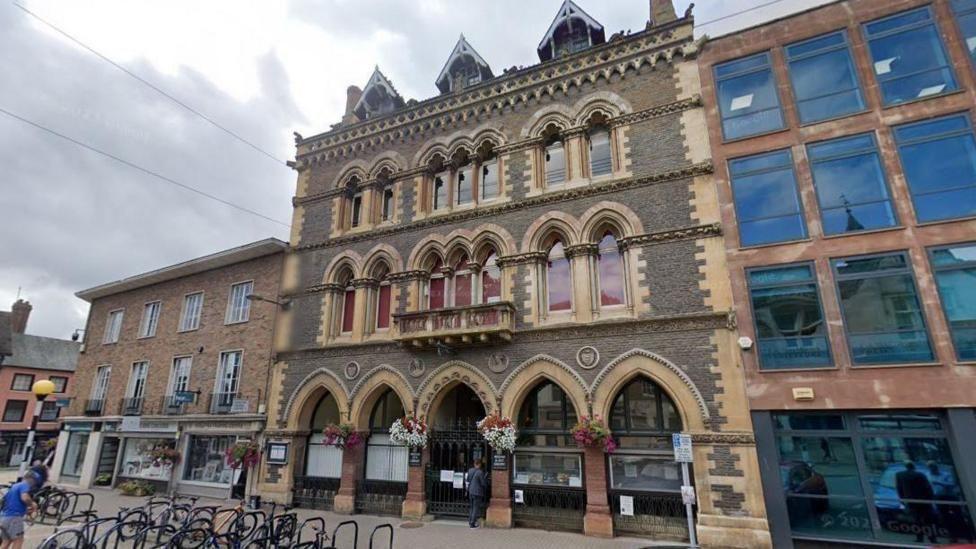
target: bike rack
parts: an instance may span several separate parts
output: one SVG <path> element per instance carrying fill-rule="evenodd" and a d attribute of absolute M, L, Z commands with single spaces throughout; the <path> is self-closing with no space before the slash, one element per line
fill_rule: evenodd
<path fill-rule="evenodd" d="M 325 549 L 338 549 L 335 544 L 337 543 L 337 534 L 343 526 L 349 525 L 353 525 L 354 532 L 353 549 L 358 549 L 358 534 L 359 530 L 358 523 L 353 520 L 347 520 L 339 523 L 333 531 L 332 540 L 332 546 Z"/>
<path fill-rule="evenodd" d="M 394 530 L 392 524 L 386 523 L 388 524 L 377 525 L 373 530 L 370 536 L 369 543 L 369 548 L 373 549 L 373 545 L 374 537 L 378 531 L 385 529 L 389 529 L 389 542 L 388 549 L 393 549 L 393 544 Z"/>
<path fill-rule="evenodd" d="M 303 521 L 298 528 L 298 536 L 296 540 L 296 544 L 302 544 L 302 534 L 306 525 L 311 524 L 317 524 L 321 526 L 318 528 L 312 527 L 315 531 L 315 542 L 321 544 L 321 538 L 326 534 L 326 524 L 324 519 L 320 517 L 313 517 Z"/>

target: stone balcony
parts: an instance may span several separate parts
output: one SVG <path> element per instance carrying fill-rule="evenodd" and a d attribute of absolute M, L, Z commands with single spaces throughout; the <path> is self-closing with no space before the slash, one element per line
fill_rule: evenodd
<path fill-rule="evenodd" d="M 419 348 L 435 347 L 440 344 L 452 347 L 494 343 L 510 341 L 514 330 L 514 305 L 510 302 L 498 302 L 494 303 L 394 314 L 394 321 L 398 326 L 395 339 L 407 345 Z"/>

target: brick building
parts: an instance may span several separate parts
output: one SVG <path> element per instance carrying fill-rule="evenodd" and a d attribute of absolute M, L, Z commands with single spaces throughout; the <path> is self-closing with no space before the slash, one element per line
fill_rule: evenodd
<path fill-rule="evenodd" d="M 60 482 L 88 487 L 101 477 L 100 483 L 137 479 L 195 494 L 229 497 L 233 483 L 244 484 L 225 463 L 224 451 L 237 440 L 256 440 L 264 425 L 272 347 L 282 263 L 287 243 L 271 238 L 80 291 L 76 295 L 91 303 L 82 352 L 72 393 L 73 399 L 64 419 L 52 473 Z M 151 454 L 157 448 L 176 448 L 183 457 L 171 468 L 152 459 Z"/>
<path fill-rule="evenodd" d="M 521 435 L 517 452 L 492 472 L 488 525 L 560 528 L 601 536 L 626 533 L 682 540 L 689 536 L 681 493 L 681 473 L 672 453 L 671 433 L 690 433 L 694 445 L 693 482 L 697 492 L 696 534 L 710 547 L 769 547 L 752 429 L 735 346 L 736 336 L 712 163 L 702 106 L 692 16 L 676 17 L 670 0 L 651 0 L 651 23 L 638 33 L 610 35 L 576 3 L 565 1 L 537 47 L 540 64 L 497 73 L 462 36 L 435 81 L 441 95 L 419 102 L 402 98 L 387 75 L 376 69 L 364 88 L 350 87 L 344 119 L 326 133 L 297 140 L 298 179 L 290 249 L 282 289 L 292 304 L 281 316 L 266 435 L 276 460 L 262 464 L 259 487 L 263 496 L 343 512 L 384 512 L 411 517 L 467 514 L 465 495 L 451 480 L 477 457 L 493 457 L 472 422 L 494 411 L 517 422 Z M 621 448 L 615 454 L 576 447 L 567 435 L 579 416 L 596 415 L 608 421 Z M 389 425 L 407 412 L 427 418 L 433 430 L 430 443 L 418 457 L 389 442 Z M 323 444 L 322 427 L 342 421 L 363 434 L 368 443 L 345 451 Z"/>
<path fill-rule="evenodd" d="M 26 331 L 32 307 L 29 302 L 18 299 L 12 306 L 10 312 L 0 312 L 0 411 L 0 466 L 19 466 L 25 455 L 25 445 L 35 408 L 36 398 L 32 392 L 33 385 L 36 381 L 48 379 L 55 383 L 56 392 L 45 400 L 42 406 L 35 436 L 36 448 L 43 448 L 46 442 L 57 436 L 60 411 L 57 400 L 63 400 L 72 385 L 71 381 L 77 364 L 79 344 L 73 341 L 30 335 Z M 44 453 L 35 451 L 34 455 L 40 456 Z"/>
<path fill-rule="evenodd" d="M 867 543 L 901 547 L 972 540 L 976 491 L 976 376 L 976 167 L 976 142 L 973 134 L 976 3 L 969 0 L 850 0 L 834 3 L 711 40 L 699 56 L 702 87 L 716 172 L 737 323 L 744 339 L 741 356 L 758 444 L 765 497 L 774 547 L 821 547 L 825 540 L 860 547 Z"/>

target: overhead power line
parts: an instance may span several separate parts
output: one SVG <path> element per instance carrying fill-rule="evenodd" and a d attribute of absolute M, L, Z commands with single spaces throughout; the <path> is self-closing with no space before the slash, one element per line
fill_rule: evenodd
<path fill-rule="evenodd" d="M 184 102 L 170 94 L 89 46 L 60 28 L 31 11 L 21 4 L 14 2 L 13 5 L 19 8 L 32 17 L 116 68 L 136 80 L 219 129 L 263 155 L 282 165 L 287 165 L 286 161 L 263 149 Z"/>
<path fill-rule="evenodd" d="M 16 114 L 0 107 L 0 113 L 79 146 L 149 175 L 222 204 L 280 225 L 290 228 L 290 224 L 281 221 L 255 211 L 178 181 L 132 162 L 100 149 Z"/>
<path fill-rule="evenodd" d="M 722 16 L 709 20 L 700 23 L 696 23 L 695 27 L 701 27 L 724 20 L 725 20 L 759 9 L 783 2 L 785 0 L 773 0 L 768 2 L 761 4 Z"/>

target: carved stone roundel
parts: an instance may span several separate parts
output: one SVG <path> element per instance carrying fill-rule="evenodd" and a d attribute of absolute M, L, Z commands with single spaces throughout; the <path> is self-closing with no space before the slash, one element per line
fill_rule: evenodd
<path fill-rule="evenodd" d="M 600 357 L 599 353 L 596 348 L 589 346 L 584 346 L 577 351 L 576 358 L 577 362 L 581 368 L 589 370 L 594 368 L 598 365 Z"/>
<path fill-rule="evenodd" d="M 347 364 L 344 368 L 344 374 L 347 379 L 352 380 L 358 377 L 361 370 L 360 366 L 357 362 L 353 361 Z"/>
<path fill-rule="evenodd" d="M 491 353 L 488 358 L 488 366 L 489 370 L 495 373 L 502 373 L 508 368 L 510 360 L 506 354 L 502 353 Z"/>
<path fill-rule="evenodd" d="M 409 366 L 409 373 L 412 377 L 419 378 L 424 374 L 426 369 L 424 361 L 420 358 L 414 358 L 411 362 Z"/>

